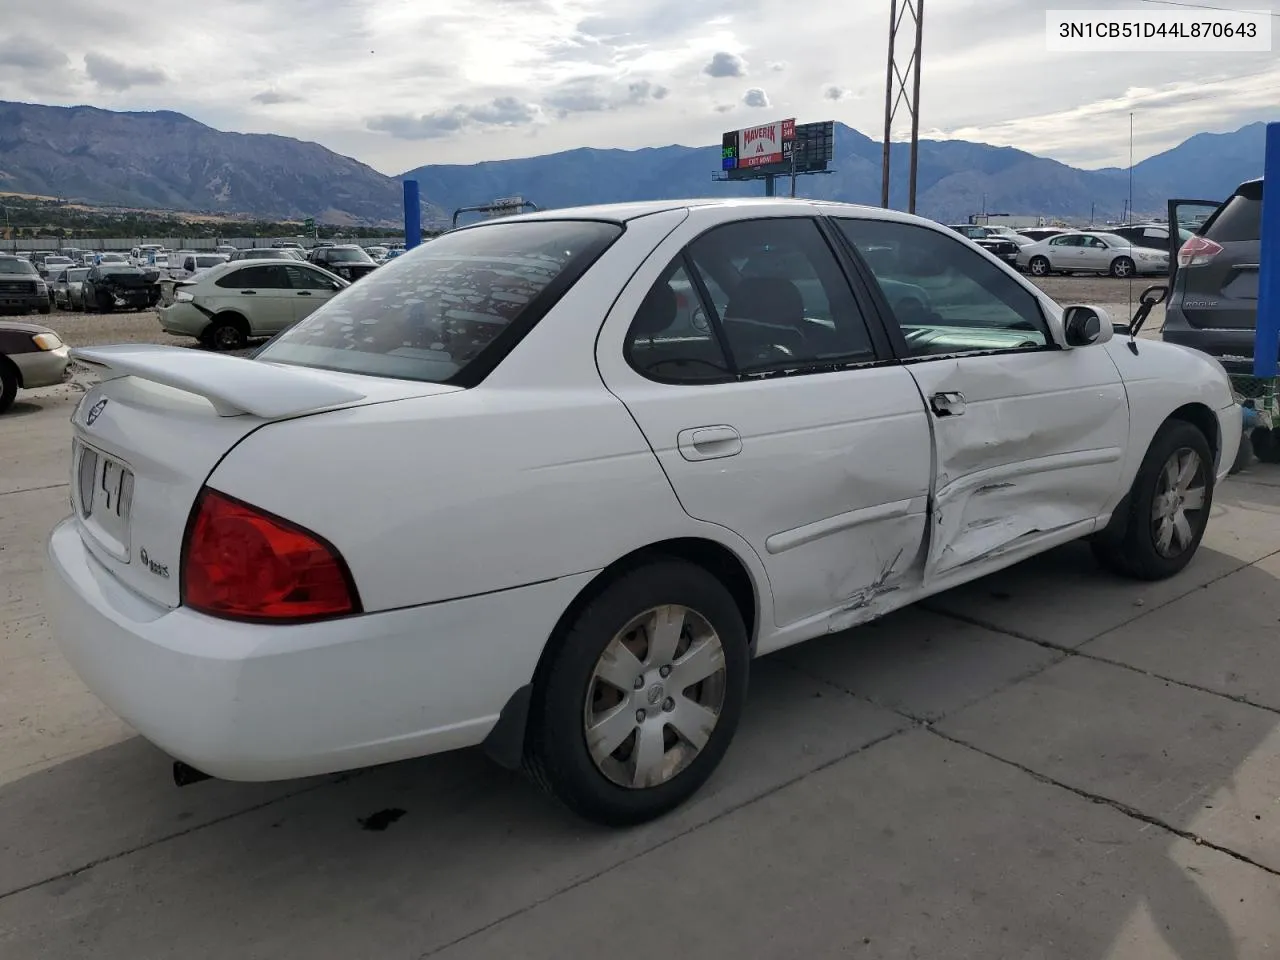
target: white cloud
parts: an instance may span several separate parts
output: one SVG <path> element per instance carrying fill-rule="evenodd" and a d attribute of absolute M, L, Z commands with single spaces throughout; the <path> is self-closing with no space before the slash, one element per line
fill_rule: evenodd
<path fill-rule="evenodd" d="M 753 108 L 766 108 L 772 106 L 766 91 L 760 88 L 750 88 L 744 94 L 742 98 L 742 103 L 747 106 Z"/>
<path fill-rule="evenodd" d="M 714 78 L 744 77 L 747 72 L 746 62 L 736 54 L 722 51 L 717 51 L 703 69 L 703 73 Z"/>
<path fill-rule="evenodd" d="M 881 128 L 888 5 L 865 3 L 796 7 L 765 0 L 483 0 L 449 6 L 412 0 L 219 0 L 217 16 L 199 18 L 198 29 L 173 29 L 170 18 L 125 16 L 100 0 L 61 0 L 53 44 L 47 10 L 34 3 L 7 3 L 0 47 L 0 99 L 180 111 L 222 129 L 276 133 L 314 140 L 392 174 L 428 162 L 470 162 L 585 146 L 630 148 L 675 142 L 713 144 L 731 111 L 759 118 L 838 119 L 876 137 Z M 1273 54 L 1047 54 L 1043 40 L 1046 9 L 1103 7 L 1097 0 L 930 0 L 925 33 L 921 123 L 936 135 L 1011 144 L 1072 162 L 1101 165 L 1125 162 L 1128 146 L 1128 112 L 1135 112 L 1135 146 L 1140 156 L 1165 148 L 1197 130 L 1225 130 L 1275 115 L 1280 70 Z M 733 100 L 745 74 L 758 92 L 755 108 Z M 1280 0 L 1251 0 L 1244 6 L 1280 9 Z"/>

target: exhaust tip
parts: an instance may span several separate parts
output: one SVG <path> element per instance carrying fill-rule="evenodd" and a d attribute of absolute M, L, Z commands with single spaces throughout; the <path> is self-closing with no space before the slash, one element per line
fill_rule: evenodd
<path fill-rule="evenodd" d="M 173 777 L 175 785 L 180 787 L 211 779 L 211 776 L 181 761 L 173 761 Z"/>

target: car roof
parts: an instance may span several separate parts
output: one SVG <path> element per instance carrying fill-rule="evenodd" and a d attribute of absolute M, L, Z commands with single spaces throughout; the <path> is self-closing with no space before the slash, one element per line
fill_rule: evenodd
<path fill-rule="evenodd" d="M 873 206 L 821 200 L 781 198 L 693 198 L 627 202 L 550 209 L 481 221 L 458 228 L 468 229 L 496 222 L 540 221 L 573 219 L 596 220 L 623 223 L 643 217 L 674 210 L 713 207 L 736 208 L 761 216 L 804 207 L 823 215 L 856 214 L 861 218 L 872 217 L 876 219 L 927 224 L 936 228 L 936 222 L 917 216 Z"/>

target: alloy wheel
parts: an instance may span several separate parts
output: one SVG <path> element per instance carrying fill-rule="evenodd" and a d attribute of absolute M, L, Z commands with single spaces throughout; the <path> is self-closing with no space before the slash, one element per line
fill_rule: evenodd
<path fill-rule="evenodd" d="M 1192 521 L 1199 519 L 1199 514 L 1206 506 L 1206 472 L 1204 462 L 1196 451 L 1184 447 L 1175 451 L 1166 462 L 1160 473 L 1156 494 L 1152 502 L 1151 524 L 1155 548 L 1160 555 L 1167 558 L 1177 557 L 1191 547 L 1195 538 L 1195 527 Z"/>

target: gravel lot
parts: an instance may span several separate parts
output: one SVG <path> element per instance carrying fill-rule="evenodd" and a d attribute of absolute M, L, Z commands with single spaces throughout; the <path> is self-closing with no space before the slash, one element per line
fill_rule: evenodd
<path fill-rule="evenodd" d="M 196 347 L 196 342 L 190 338 L 173 337 L 160 330 L 154 310 L 106 314 L 88 314 L 59 311 L 44 317 L 34 315 L 28 318 L 48 325 L 58 332 L 64 341 L 74 346 L 84 346 L 123 342 L 146 342 Z M 1107 307 L 1116 321 L 1125 321 L 1131 316 L 1142 290 L 1160 281 L 1160 277 L 1129 280 L 1087 276 L 1083 277 L 1055 277 L 1032 281 L 1060 303 L 1091 303 Z M 1150 335 L 1158 332 L 1163 315 L 1163 309 L 1158 307 L 1144 332 Z"/>

